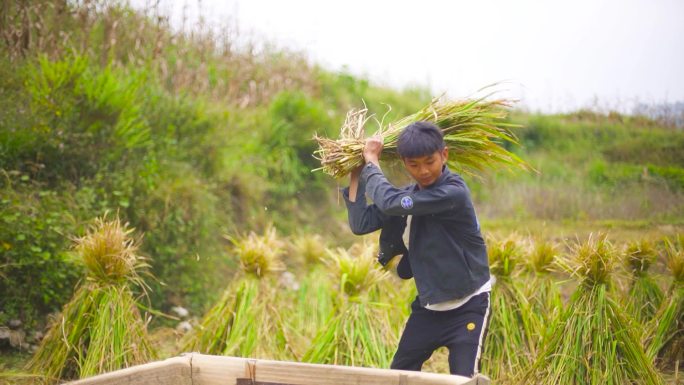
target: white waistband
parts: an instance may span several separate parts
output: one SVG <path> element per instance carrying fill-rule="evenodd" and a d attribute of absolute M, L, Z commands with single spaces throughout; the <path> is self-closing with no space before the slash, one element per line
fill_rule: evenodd
<path fill-rule="evenodd" d="M 494 276 L 491 276 L 490 279 L 477 290 L 471 294 L 465 297 L 438 303 L 434 304 L 427 304 L 424 308 L 435 311 L 444 311 L 453 310 L 458 308 L 462 306 L 466 303 L 473 297 L 482 293 L 486 292 L 490 292 L 492 287 L 496 280 Z"/>

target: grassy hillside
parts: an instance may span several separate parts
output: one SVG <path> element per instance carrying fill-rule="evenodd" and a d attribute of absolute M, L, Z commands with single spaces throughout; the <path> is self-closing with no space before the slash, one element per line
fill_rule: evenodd
<path fill-rule="evenodd" d="M 490 219 L 507 219 L 565 221 L 644 221 L 650 223 L 668 223 L 681 224 L 684 217 L 684 132 L 680 129 L 661 127 L 655 122 L 643 118 L 614 115 L 610 116 L 584 111 L 571 114 L 550 116 L 538 115 L 517 115 L 512 119 L 523 126 L 517 132 L 522 144 L 519 152 L 538 170 L 540 174 L 514 175 L 502 173 L 489 176 L 475 188 L 486 217 Z"/>

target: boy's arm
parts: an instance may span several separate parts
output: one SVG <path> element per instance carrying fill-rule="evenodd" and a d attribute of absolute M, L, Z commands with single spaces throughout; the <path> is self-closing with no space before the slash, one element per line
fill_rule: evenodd
<path fill-rule="evenodd" d="M 397 188 L 388 181 L 378 166 L 369 161 L 364 167 L 359 178 L 360 182 L 365 184 L 366 190 L 370 198 L 382 213 L 393 216 L 400 215 L 423 215 L 435 213 L 461 206 L 467 198 L 466 190 L 453 185 L 436 186 L 431 188 L 414 191 L 408 191 Z"/>
<path fill-rule="evenodd" d="M 356 168 L 352 171 L 350 175 L 349 198 L 350 202 L 354 203 L 357 199 L 358 183 L 360 174 L 363 166 L 361 166 Z"/>
<path fill-rule="evenodd" d="M 381 228 L 386 216 L 378 209 L 376 205 L 367 205 L 365 195 L 365 183 L 360 180 L 361 167 L 351 172 L 350 186 L 342 190 L 348 212 L 348 218 L 350 227 L 353 233 L 357 235 L 363 235 L 377 230 Z"/>
<path fill-rule="evenodd" d="M 395 187 L 387 180 L 379 166 L 379 159 L 383 146 L 382 138 L 376 135 L 366 140 L 363 154 L 367 164 L 363 167 L 359 179 L 367 188 L 368 194 L 373 202 L 382 213 L 392 216 L 405 215 L 426 215 L 450 209 L 462 204 L 468 198 L 465 189 L 454 186 L 442 186 L 419 190 L 414 192 L 403 190 Z"/>

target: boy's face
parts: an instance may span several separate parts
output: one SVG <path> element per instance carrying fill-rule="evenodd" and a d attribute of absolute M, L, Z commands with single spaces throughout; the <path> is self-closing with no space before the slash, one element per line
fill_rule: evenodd
<path fill-rule="evenodd" d="M 427 156 L 412 158 L 402 158 L 405 167 L 411 176 L 418 184 L 420 188 L 424 188 L 430 186 L 438 179 L 442 172 L 442 167 L 446 162 L 448 158 L 448 148 L 445 147 L 443 150 L 435 152 Z"/>

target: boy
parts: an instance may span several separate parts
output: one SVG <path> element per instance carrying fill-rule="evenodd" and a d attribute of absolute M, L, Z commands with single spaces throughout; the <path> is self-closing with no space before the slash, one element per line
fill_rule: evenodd
<path fill-rule="evenodd" d="M 397 151 L 406 169 L 416 183 L 405 188 L 398 188 L 389 183 L 379 167 L 379 157 L 382 150 L 382 141 L 377 137 L 367 139 L 364 150 L 365 165 L 351 172 L 350 186 L 343 191 L 348 211 L 350 228 L 354 234 L 361 235 L 381 229 L 379 259 L 381 263 L 399 254 L 404 254 L 398 266 L 398 274 L 405 279 L 413 277 L 419 293 L 411 305 L 411 314 L 407 322 L 390 368 L 420 371 L 423 364 L 437 348 L 444 346 L 449 349 L 450 373 L 470 377 L 479 372 L 479 362 L 488 321 L 491 283 L 486 249 L 467 186 L 460 176 L 449 171 L 446 165 L 448 153 L 441 130 L 433 124 L 426 122 L 416 122 L 404 128 L 398 139 Z M 408 251 L 401 239 L 408 218 L 410 225 Z M 367 206 L 365 194 L 374 202 Z"/>

